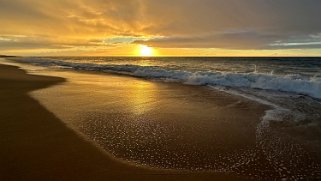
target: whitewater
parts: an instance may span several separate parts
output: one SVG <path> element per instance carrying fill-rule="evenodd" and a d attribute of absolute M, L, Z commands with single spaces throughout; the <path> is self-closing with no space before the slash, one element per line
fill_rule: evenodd
<path fill-rule="evenodd" d="M 20 59 L 19 57 L 19 62 L 30 63 L 35 65 L 56 67 L 68 69 L 115 73 L 150 79 L 158 79 L 168 81 L 175 81 L 187 84 L 198 85 L 221 86 L 236 88 L 244 88 L 281 91 L 306 95 L 314 98 L 321 99 L 321 58 L 247 58 L 178 58 L 134 58 L 126 57 L 122 58 L 108 57 L 63 57 L 39 58 L 31 57 Z"/>

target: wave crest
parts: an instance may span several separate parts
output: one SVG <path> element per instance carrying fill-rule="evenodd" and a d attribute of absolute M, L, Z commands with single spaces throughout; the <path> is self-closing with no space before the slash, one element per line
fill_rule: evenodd
<path fill-rule="evenodd" d="M 298 75 L 279 75 L 256 73 L 238 73 L 228 72 L 206 71 L 196 71 L 194 72 L 185 70 L 175 69 L 157 66 L 122 65 L 107 64 L 79 63 L 70 62 L 58 60 L 35 58 L 19 58 L 18 61 L 21 62 L 44 66 L 58 66 L 64 68 L 69 68 L 79 70 L 93 71 L 115 73 L 150 79 L 159 79 L 172 81 L 176 81 L 187 84 L 198 85 L 224 86 L 242 88 L 249 88 L 269 90 L 289 92 L 307 95 L 316 98 L 321 98 L 321 79 L 316 77 L 305 77 Z"/>

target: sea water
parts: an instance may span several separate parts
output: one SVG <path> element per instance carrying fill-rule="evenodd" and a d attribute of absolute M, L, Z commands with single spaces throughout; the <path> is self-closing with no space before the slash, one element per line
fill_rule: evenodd
<path fill-rule="evenodd" d="M 110 72 L 151 79 L 160 79 L 166 81 L 175 81 L 188 84 L 201 85 L 224 86 L 234 88 L 236 87 L 258 89 L 281 91 L 307 95 L 316 98 L 321 98 L 321 58 L 306 58 L 302 57 L 292 58 L 246 58 L 192 57 L 105 57 L 48 57 L 36 58 L 28 58 L 20 59 L 20 61 L 45 66 L 54 66 L 62 68 L 68 68 L 78 70 L 82 70 L 104 72 Z"/>

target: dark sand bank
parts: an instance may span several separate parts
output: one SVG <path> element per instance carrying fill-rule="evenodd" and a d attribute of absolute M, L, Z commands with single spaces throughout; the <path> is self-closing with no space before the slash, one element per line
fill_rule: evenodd
<path fill-rule="evenodd" d="M 1 66 L 0 79 L 1 102 L 0 103 L 1 109 L 0 120 L 1 127 L 0 138 L 1 142 L 0 157 L 1 155 L 0 176 L 1 180 L 87 180 L 103 178 L 104 172 L 110 172 L 112 169 L 116 174 L 118 169 L 122 167 L 119 164 L 106 161 L 106 157 L 91 145 L 82 140 L 62 123 L 51 113 L 44 108 L 36 101 L 28 96 L 27 93 L 33 90 L 47 87 L 62 82 L 64 79 L 51 77 L 27 75 L 24 71 L 12 66 Z"/>
<path fill-rule="evenodd" d="M 227 176 L 208 173 L 194 173 L 150 170 L 128 165 L 111 158 L 70 129 L 66 127 L 64 123 L 35 100 L 27 94 L 31 91 L 44 88 L 57 84 L 62 83 L 65 79 L 53 77 L 28 75 L 25 71 L 21 70 L 14 66 L 0 65 L 0 148 L 0 180 L 103 180 L 214 180 L 241 180 L 231 176 Z"/>

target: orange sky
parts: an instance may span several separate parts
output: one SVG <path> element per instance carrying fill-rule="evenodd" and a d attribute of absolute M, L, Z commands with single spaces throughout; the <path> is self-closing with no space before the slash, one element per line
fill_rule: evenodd
<path fill-rule="evenodd" d="M 142 56 L 141 50 L 142 44 L 151 47 L 152 55 L 157 56 L 321 56 L 321 25 L 319 21 L 321 1 L 305 0 L 307 1 L 295 0 L 272 1 L 260 0 L 165 0 L 160 1 L 152 0 L 51 0 L 44 1 L 33 0 L 0 0 L 0 54 L 22 55 L 58 56 L 62 55 L 81 56 Z"/>

